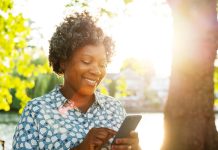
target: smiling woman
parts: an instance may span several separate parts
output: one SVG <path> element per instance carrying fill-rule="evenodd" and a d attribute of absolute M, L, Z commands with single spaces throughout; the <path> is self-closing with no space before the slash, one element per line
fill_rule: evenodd
<path fill-rule="evenodd" d="M 14 138 L 14 148 L 18 149 L 24 146 L 31 148 L 36 147 L 50 149 L 58 149 L 63 146 L 64 149 L 73 148 L 80 146 L 84 149 L 91 145 L 98 148 L 111 143 L 111 137 L 115 134 L 126 114 L 125 111 L 119 101 L 114 100 L 114 98 L 105 96 L 95 90 L 105 73 L 105 67 L 108 63 L 113 46 L 110 40 L 98 27 L 90 28 L 90 26 L 97 26 L 92 21 L 88 23 L 89 28 L 86 28 L 86 22 L 82 23 L 75 18 L 63 21 L 66 22 L 56 28 L 66 32 L 55 32 L 56 36 L 52 37 L 58 44 L 54 46 L 52 41 L 50 51 L 55 50 L 59 51 L 62 55 L 56 54 L 57 57 L 51 57 L 50 62 L 53 66 L 53 70 L 59 74 L 63 74 L 65 80 L 63 85 L 57 86 L 54 90 L 47 94 L 30 101 L 26 107 L 21 120 L 18 125 Z M 169 27 L 170 23 L 158 19 L 149 12 L 153 7 L 148 2 L 140 2 L 136 0 L 131 4 L 131 9 L 130 14 L 135 11 L 132 15 L 126 16 L 122 15 L 115 19 L 120 20 L 114 22 L 110 31 L 116 42 L 117 56 L 113 60 L 116 64 L 113 66 L 119 67 L 118 62 L 122 62 L 126 57 L 133 56 L 138 58 L 151 59 L 154 63 L 158 71 L 163 70 L 163 72 L 168 69 L 164 69 L 169 63 L 165 64 L 165 60 L 170 60 L 169 49 L 165 44 L 169 44 Z M 30 11 L 34 11 L 42 19 L 37 21 L 43 28 L 43 35 L 52 31 L 50 27 L 54 27 L 57 22 L 53 22 L 55 18 L 59 18 L 56 13 L 61 9 L 55 5 L 57 1 L 53 1 L 47 4 L 42 1 L 37 1 L 41 4 L 32 6 L 32 10 L 28 7 Z M 134 133 L 133 138 L 126 139 L 119 145 L 125 148 L 126 144 L 134 147 L 138 147 L 138 137 Z M 68 26 L 72 23 L 75 27 L 77 23 L 83 29 L 74 30 Z M 71 44 L 74 40 L 64 38 L 76 36 L 76 42 Z M 62 108 L 67 108 L 66 114 L 62 116 L 61 112 Z M 36 130 L 36 126 L 41 126 L 40 130 Z M 72 50 L 76 50 L 72 53 L 67 53 Z M 47 43 L 48 36 L 44 39 Z M 67 45 L 76 46 L 69 48 Z M 52 26 L 46 26 L 52 22 Z M 87 20 L 80 16 L 83 21 Z M 100 133 L 101 137 L 96 137 Z M 34 136 L 34 139 L 28 139 Z M 52 16 L 47 16 L 48 13 Z"/>
<path fill-rule="evenodd" d="M 112 39 L 104 33 L 102 29 L 96 25 L 95 18 L 86 12 L 70 14 L 64 20 L 56 29 L 50 41 L 49 54 L 49 62 L 53 69 L 53 71 L 59 75 L 63 75 L 64 80 L 63 85 L 58 85 L 50 92 L 40 97 L 38 97 L 30 101 L 25 108 L 14 134 L 13 149 L 69 149 L 73 150 L 84 149 L 100 150 L 102 148 L 117 150 L 115 149 L 127 149 L 128 147 L 132 147 L 137 150 L 139 149 L 139 140 L 136 132 L 132 132 L 128 137 L 116 139 L 115 145 L 111 143 L 116 132 L 119 128 L 126 115 L 125 109 L 123 107 L 120 102 L 112 97 L 104 95 L 96 90 L 97 87 L 105 75 L 106 73 L 106 66 L 110 61 L 114 51 Z"/>

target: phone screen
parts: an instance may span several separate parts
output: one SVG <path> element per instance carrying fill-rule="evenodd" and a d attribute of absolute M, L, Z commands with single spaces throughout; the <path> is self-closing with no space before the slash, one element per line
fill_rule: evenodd
<path fill-rule="evenodd" d="M 121 125 L 121 126 L 118 131 L 114 138 L 113 142 L 111 143 L 113 144 L 115 142 L 116 138 L 123 138 L 128 137 L 130 136 L 130 132 L 133 130 L 135 130 L 138 124 L 142 117 L 141 115 L 130 115 L 126 116 L 126 117 Z"/>

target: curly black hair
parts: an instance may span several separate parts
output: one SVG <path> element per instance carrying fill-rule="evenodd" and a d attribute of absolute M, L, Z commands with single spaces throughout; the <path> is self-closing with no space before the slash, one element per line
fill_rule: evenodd
<path fill-rule="evenodd" d="M 63 74 L 63 71 L 60 66 L 60 61 L 68 60 L 70 58 L 74 51 L 87 45 L 96 45 L 102 43 L 103 43 L 104 46 L 106 51 L 107 62 L 109 63 L 114 53 L 114 43 L 110 37 L 104 34 L 103 30 L 99 27 L 96 24 L 97 20 L 92 17 L 88 12 L 81 12 L 83 13 L 78 13 L 72 14 L 64 19 L 64 21 L 58 26 L 57 26 L 56 30 L 51 38 L 49 48 L 49 62 L 50 66 L 52 66 L 54 72 L 58 74 Z"/>

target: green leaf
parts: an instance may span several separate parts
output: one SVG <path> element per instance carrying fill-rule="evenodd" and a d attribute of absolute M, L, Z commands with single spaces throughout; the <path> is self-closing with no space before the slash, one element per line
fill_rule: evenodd
<path fill-rule="evenodd" d="M 133 0 L 123 0 L 125 4 L 128 4 L 133 2 Z"/>

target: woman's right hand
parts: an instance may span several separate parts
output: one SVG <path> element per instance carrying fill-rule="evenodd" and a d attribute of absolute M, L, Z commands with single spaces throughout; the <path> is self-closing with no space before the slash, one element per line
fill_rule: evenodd
<path fill-rule="evenodd" d="M 76 150 L 100 150 L 103 145 L 107 143 L 109 139 L 113 137 L 116 133 L 117 132 L 113 130 L 108 128 L 92 128 L 88 133 L 82 143 L 76 147 Z"/>

